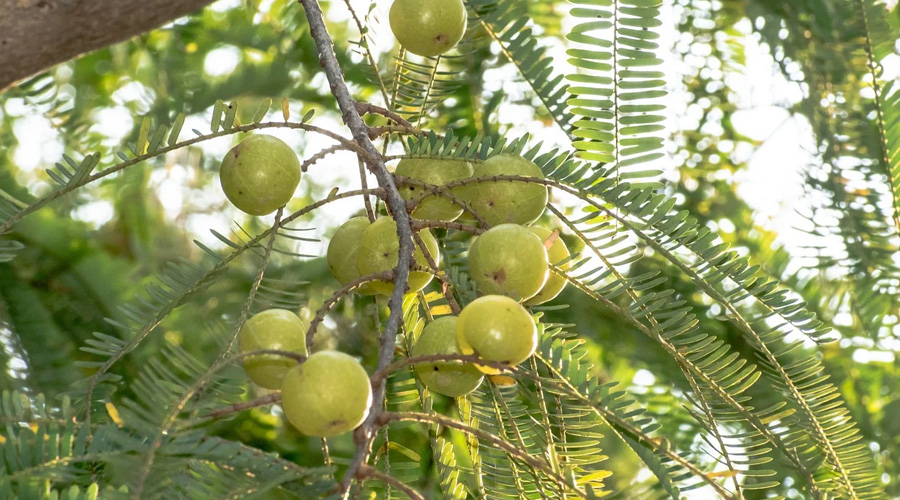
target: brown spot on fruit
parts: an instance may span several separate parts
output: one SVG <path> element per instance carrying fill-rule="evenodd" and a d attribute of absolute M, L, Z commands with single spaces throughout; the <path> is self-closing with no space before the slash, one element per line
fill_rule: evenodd
<path fill-rule="evenodd" d="M 501 284 L 505 282 L 506 281 L 505 270 L 501 269 L 492 274 L 492 278 L 496 283 Z"/>

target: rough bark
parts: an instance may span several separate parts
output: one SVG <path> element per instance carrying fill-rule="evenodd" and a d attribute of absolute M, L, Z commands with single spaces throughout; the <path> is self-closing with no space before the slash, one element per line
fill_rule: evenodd
<path fill-rule="evenodd" d="M 0 90 L 5 89 L 18 81 L 64 61 L 151 30 L 209 4 L 213 0 L 0 0 Z"/>

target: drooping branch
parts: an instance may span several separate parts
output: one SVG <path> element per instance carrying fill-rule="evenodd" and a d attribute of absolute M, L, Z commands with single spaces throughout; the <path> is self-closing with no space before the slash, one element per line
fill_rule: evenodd
<path fill-rule="evenodd" d="M 57 64 L 74 58 L 80 55 L 139 35 L 199 9 L 208 4 L 213 0 L 118 0 L 114 1 L 94 0 L 0 0 L 0 90 L 4 90 L 16 82 Z"/>

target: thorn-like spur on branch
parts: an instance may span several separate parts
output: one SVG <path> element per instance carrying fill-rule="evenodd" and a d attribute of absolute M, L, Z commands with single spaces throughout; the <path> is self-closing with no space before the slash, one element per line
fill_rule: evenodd
<path fill-rule="evenodd" d="M 317 0 L 299 0 L 306 13 L 311 35 L 316 45 L 321 65 L 329 82 L 331 92 L 337 101 L 344 122 L 350 130 L 355 141 L 366 153 L 363 158 L 385 192 L 385 201 L 396 223 L 399 242 L 398 260 L 394 278 L 394 290 L 389 301 L 390 314 L 385 328 L 380 337 L 377 369 L 382 369 L 393 361 L 397 335 L 403 319 L 403 297 L 408 281 L 414 247 L 410 217 L 406 210 L 406 205 L 398 190 L 381 154 L 369 138 L 369 128 L 360 116 L 357 105 L 344 80 L 343 73 L 334 51 L 333 41 L 328 33 L 322 11 Z M 373 401 L 368 417 L 354 435 L 357 450 L 341 482 L 341 491 L 344 498 L 348 495 L 351 484 L 362 466 L 368 461 L 377 428 L 376 421 L 384 409 L 385 387 L 382 383 L 373 387 Z"/>
<path fill-rule="evenodd" d="M 366 465 L 362 465 L 358 471 L 357 476 L 360 479 L 369 478 L 377 480 L 395 487 L 401 491 L 412 500 L 425 500 L 425 498 L 418 492 L 398 479 L 383 472 Z"/>

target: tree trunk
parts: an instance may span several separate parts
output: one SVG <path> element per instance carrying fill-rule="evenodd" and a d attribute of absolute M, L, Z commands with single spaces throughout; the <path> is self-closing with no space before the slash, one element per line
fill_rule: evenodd
<path fill-rule="evenodd" d="M 160 26 L 209 4 L 213 0 L 0 0 L 0 91 L 20 80 L 52 66 L 93 50 L 130 38 Z"/>

